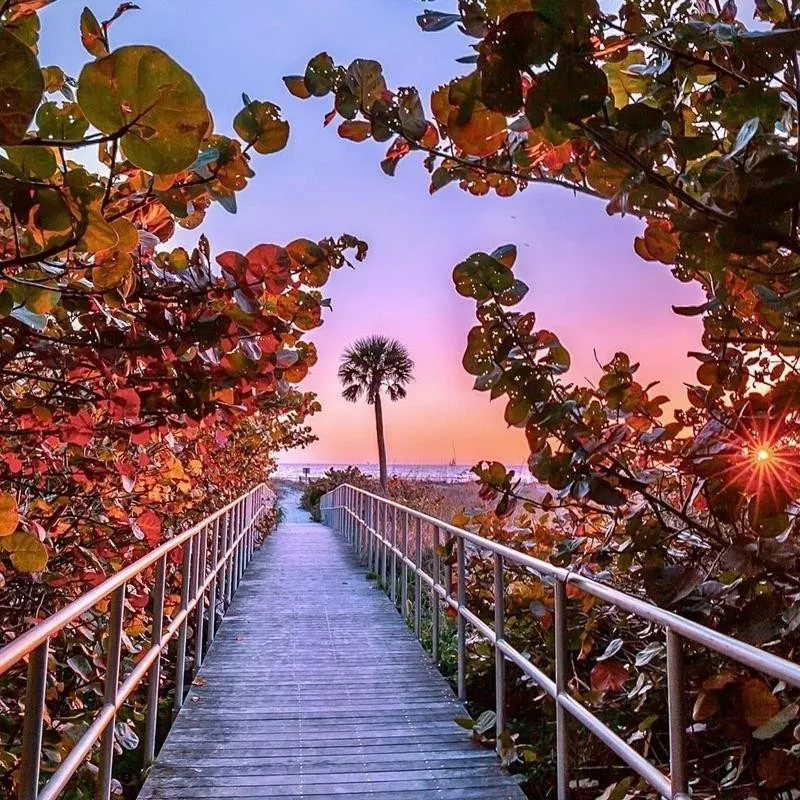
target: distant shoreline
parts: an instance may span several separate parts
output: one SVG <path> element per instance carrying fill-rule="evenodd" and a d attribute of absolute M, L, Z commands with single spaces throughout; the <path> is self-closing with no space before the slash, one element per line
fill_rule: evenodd
<path fill-rule="evenodd" d="M 472 464 L 389 464 L 388 469 L 389 476 L 406 480 L 451 483 L 464 483 L 474 480 L 476 476 L 471 472 Z M 308 462 L 306 463 L 285 463 L 279 465 L 273 477 L 286 480 L 302 480 L 319 477 L 329 469 L 345 469 L 349 467 L 355 467 L 365 474 L 378 478 L 378 465 L 374 463 L 356 464 L 346 463 L 322 463 Z M 534 481 L 526 466 L 514 465 L 507 465 L 509 469 L 514 469 L 518 478 L 526 483 Z"/>

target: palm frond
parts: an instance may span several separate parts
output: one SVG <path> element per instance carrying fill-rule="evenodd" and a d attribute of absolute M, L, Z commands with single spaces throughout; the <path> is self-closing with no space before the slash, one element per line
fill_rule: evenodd
<path fill-rule="evenodd" d="M 374 403 L 379 393 L 383 387 L 392 401 L 404 398 L 406 394 L 405 386 L 413 379 L 414 363 L 404 345 L 398 341 L 377 334 L 357 340 L 345 350 L 342 356 L 338 372 L 339 379 L 344 387 L 343 397 L 351 403 L 365 395 L 368 403 Z"/>

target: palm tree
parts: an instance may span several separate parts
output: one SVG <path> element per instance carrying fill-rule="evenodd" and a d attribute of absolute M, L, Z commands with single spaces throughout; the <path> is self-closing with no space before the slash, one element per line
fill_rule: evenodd
<path fill-rule="evenodd" d="M 342 395 L 348 402 L 355 402 L 364 396 L 368 404 L 375 406 L 375 412 L 381 486 L 385 491 L 387 480 L 387 467 L 381 395 L 383 388 L 392 402 L 406 397 L 406 386 L 413 378 L 414 364 L 405 346 L 396 340 L 378 335 L 373 335 L 356 341 L 342 355 L 338 376 L 344 387 Z"/>

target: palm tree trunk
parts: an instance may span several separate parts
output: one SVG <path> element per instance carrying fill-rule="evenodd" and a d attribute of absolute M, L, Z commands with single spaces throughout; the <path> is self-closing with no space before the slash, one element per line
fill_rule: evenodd
<path fill-rule="evenodd" d="M 387 466 L 382 407 L 380 393 L 379 391 L 376 395 L 374 404 L 375 408 L 376 427 L 379 461 L 379 478 L 381 488 L 385 491 L 387 487 Z"/>

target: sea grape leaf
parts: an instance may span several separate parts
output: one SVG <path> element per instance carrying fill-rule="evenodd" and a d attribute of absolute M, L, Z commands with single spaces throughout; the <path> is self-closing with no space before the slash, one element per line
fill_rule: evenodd
<path fill-rule="evenodd" d="M 307 99 L 312 96 L 305 84 L 304 76 L 295 75 L 283 77 L 284 84 L 292 95 L 301 99 Z"/>
<path fill-rule="evenodd" d="M 357 100 L 363 112 L 368 113 L 376 101 L 380 100 L 387 87 L 380 63 L 369 59 L 355 59 L 347 69 L 347 83 L 348 87 Z"/>
<path fill-rule="evenodd" d="M 44 92 L 44 79 L 37 60 L 30 48 L 6 28 L 0 27 L 0 95 L 0 145 L 17 144 L 23 139 L 33 119 Z"/>
<path fill-rule="evenodd" d="M 154 173 L 173 174 L 188 168 L 196 159 L 200 143 L 208 130 L 210 119 L 204 96 L 192 76 L 162 50 L 151 46 L 125 46 L 85 66 L 78 80 L 78 101 L 89 122 L 105 134 L 122 133 L 121 143 L 126 156 L 133 164 Z"/>
<path fill-rule="evenodd" d="M 493 294 L 501 293 L 511 288 L 514 282 L 513 272 L 507 267 L 494 258 L 484 253 L 475 253 L 467 259 L 456 266 L 453 272 L 453 280 L 458 293 L 464 296 L 473 298 L 479 302 L 485 301 L 491 298 Z"/>
<path fill-rule="evenodd" d="M 335 68 L 333 60 L 329 54 L 323 52 L 311 59 L 308 64 L 304 77 L 304 84 L 309 94 L 318 97 L 324 96 L 332 90 L 335 73 Z"/>
<path fill-rule="evenodd" d="M 41 105 L 36 114 L 36 123 L 38 127 L 39 138 L 46 139 L 50 138 L 71 141 L 80 140 L 87 132 L 89 124 L 78 103 L 70 102 L 60 105 L 51 101 Z"/>
<path fill-rule="evenodd" d="M 13 494 L 3 493 L 0 496 L 0 537 L 10 536 L 16 530 L 19 520 L 19 514 L 16 499 Z"/>
<path fill-rule="evenodd" d="M 17 531 L 4 541 L 5 548 L 10 551 L 12 564 L 18 571 L 30 573 L 43 571 L 47 563 L 48 555 L 46 547 L 32 534 L 22 531 Z"/>
<path fill-rule="evenodd" d="M 103 29 L 92 11 L 87 6 L 81 14 L 80 23 L 81 41 L 86 50 L 93 56 L 98 57 L 102 57 L 108 54 L 108 50 L 106 44 Z"/>
<path fill-rule="evenodd" d="M 286 146 L 289 135 L 289 123 L 281 119 L 280 108 L 271 102 L 250 101 L 237 115 L 234 120 L 234 128 L 237 134 L 249 145 L 262 155 L 278 152 Z"/>
<path fill-rule="evenodd" d="M 743 708 L 743 713 L 746 721 L 751 727 L 759 729 L 771 720 L 780 710 L 779 702 L 767 684 L 759 678 L 751 678 L 744 681 L 739 687 Z"/>

